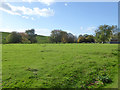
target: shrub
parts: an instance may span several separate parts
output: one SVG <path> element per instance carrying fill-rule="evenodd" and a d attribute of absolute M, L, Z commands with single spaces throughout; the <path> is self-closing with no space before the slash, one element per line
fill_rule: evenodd
<path fill-rule="evenodd" d="M 31 42 L 26 38 L 22 37 L 22 43 L 30 44 Z"/>
<path fill-rule="evenodd" d="M 31 43 L 30 40 L 27 39 L 29 38 L 28 34 L 24 33 L 20 33 L 21 37 L 22 37 L 22 41 L 20 42 L 25 43 L 29 43 L 27 44 Z"/>
<path fill-rule="evenodd" d="M 12 32 L 12 33 L 8 35 L 6 40 L 8 44 L 9 43 L 20 43 L 22 39 L 22 37 L 19 33 L 15 32 Z"/>

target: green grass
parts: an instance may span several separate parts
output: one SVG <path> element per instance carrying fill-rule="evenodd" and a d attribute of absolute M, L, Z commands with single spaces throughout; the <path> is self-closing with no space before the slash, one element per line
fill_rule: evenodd
<path fill-rule="evenodd" d="M 46 36 L 37 35 L 36 40 L 37 38 L 37 43 L 49 43 L 49 38 L 50 37 Z"/>
<path fill-rule="evenodd" d="M 118 72 L 118 60 L 117 56 L 118 56 L 117 50 L 118 45 L 116 44 L 6 44 L 2 45 L 2 68 L 3 88 L 55 88 L 105 88 L 117 88 L 118 76 L 117 78 Z"/>

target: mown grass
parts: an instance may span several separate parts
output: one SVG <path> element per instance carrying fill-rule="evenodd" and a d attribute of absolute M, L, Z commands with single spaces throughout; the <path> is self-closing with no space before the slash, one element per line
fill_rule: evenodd
<path fill-rule="evenodd" d="M 117 78 L 118 70 L 118 45 L 116 44 L 4 44 L 6 45 L 2 45 L 2 72 L 3 82 L 2 84 L 3 88 L 101 88 L 99 87 L 106 88 L 117 88 L 118 86 L 116 82 L 118 82 L 118 76 Z"/>

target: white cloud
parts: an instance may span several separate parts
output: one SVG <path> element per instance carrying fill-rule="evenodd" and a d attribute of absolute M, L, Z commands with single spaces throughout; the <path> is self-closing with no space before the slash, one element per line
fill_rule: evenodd
<path fill-rule="evenodd" d="M 54 15 L 54 11 L 52 9 L 48 8 L 38 9 L 40 8 L 33 8 L 33 13 L 31 14 L 35 14 L 41 16 L 48 17 L 49 16 L 53 16 Z"/>
<path fill-rule="evenodd" d="M 54 0 L 21 0 L 24 2 L 30 2 L 28 3 L 35 2 L 40 2 L 49 6 L 50 5 L 56 1 Z"/>
<path fill-rule="evenodd" d="M 28 19 L 30 18 L 26 16 L 22 16 L 22 18 Z"/>
<path fill-rule="evenodd" d="M 38 0 L 41 2 L 49 6 L 50 5 L 56 1 L 54 0 Z"/>
<path fill-rule="evenodd" d="M 28 29 L 16 29 L 4 28 L 0 28 L 0 32 L 14 32 L 12 31 L 21 32 L 26 32 L 24 31 Z"/>
<path fill-rule="evenodd" d="M 55 2 L 119 2 L 119 0 L 55 0 L 53 1 Z M 21 1 L 28 2 L 41 2 L 42 0 L 2 0 L 2 1 L 7 2 L 23 2 Z M 50 2 L 54 0 L 44 0 L 42 1 L 45 1 L 48 2 L 46 1 Z"/>
<path fill-rule="evenodd" d="M 64 5 L 67 6 L 69 4 L 65 3 Z"/>
<path fill-rule="evenodd" d="M 30 3 L 35 1 L 33 0 L 21 0 L 24 2 L 29 2 Z"/>
<path fill-rule="evenodd" d="M 35 15 L 44 17 L 53 16 L 54 16 L 54 11 L 52 9 L 48 8 L 39 9 L 38 7 L 33 8 L 33 9 L 25 7 L 26 6 L 14 6 L 8 3 L 4 3 L 2 2 L 0 7 L 0 11 L 1 10 L 10 14 L 15 15 L 21 15 L 19 16 L 24 15 L 30 15 L 28 16 Z"/>
<path fill-rule="evenodd" d="M 15 15 L 21 15 L 18 13 L 13 11 L 12 8 L 13 8 L 9 3 L 5 3 L 1 2 L 0 9 L 1 10 L 10 14 Z"/>
<path fill-rule="evenodd" d="M 42 28 L 44 29 L 35 29 L 37 35 L 38 34 L 39 35 L 50 36 L 51 32 L 51 30 L 50 29 L 46 29 Z"/>
<path fill-rule="evenodd" d="M 35 20 L 32 16 L 31 19 L 31 20 Z"/>

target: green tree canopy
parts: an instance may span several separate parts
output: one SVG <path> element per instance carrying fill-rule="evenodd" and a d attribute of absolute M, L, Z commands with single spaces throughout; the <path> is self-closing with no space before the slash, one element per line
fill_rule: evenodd
<path fill-rule="evenodd" d="M 8 35 L 6 40 L 8 44 L 9 43 L 20 43 L 22 39 L 21 35 L 20 34 L 16 32 L 12 32 L 12 33 Z"/>
<path fill-rule="evenodd" d="M 51 42 L 56 42 L 56 43 L 60 42 L 67 43 L 74 43 L 76 39 L 76 38 L 73 34 L 65 32 L 66 31 L 58 30 L 53 30 L 51 33 L 51 34 L 50 38 Z"/>
<path fill-rule="evenodd" d="M 30 36 L 34 36 L 35 34 L 35 30 L 33 29 L 29 30 L 26 30 L 25 33 L 26 33 Z"/>
<path fill-rule="evenodd" d="M 112 26 L 106 25 L 100 25 L 96 31 L 95 32 L 96 35 L 95 36 L 96 42 L 103 43 L 110 41 L 113 35 L 117 28 L 117 26 L 113 25 Z"/>
<path fill-rule="evenodd" d="M 36 43 L 37 41 L 35 31 L 36 30 L 32 29 L 30 30 L 26 30 L 25 33 L 27 33 L 29 37 L 28 36 L 28 40 L 32 43 Z"/>
<path fill-rule="evenodd" d="M 94 36 L 92 35 L 85 34 L 83 35 L 79 35 L 77 42 L 80 43 L 84 43 L 82 42 L 87 43 L 91 43 L 95 42 Z"/>
<path fill-rule="evenodd" d="M 62 41 L 62 38 L 63 36 L 66 37 L 67 32 L 60 30 L 53 30 L 51 33 L 51 34 L 50 38 L 51 42 L 56 42 L 57 43 Z M 65 39 L 66 39 L 66 38 L 65 37 Z"/>

